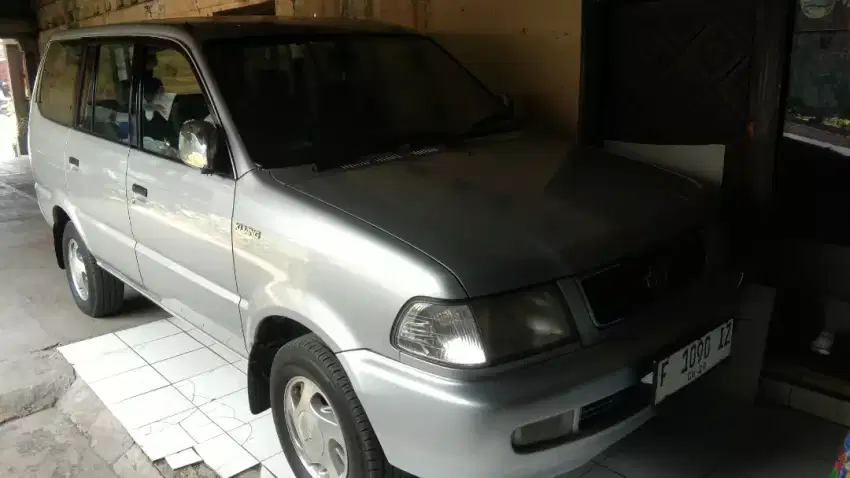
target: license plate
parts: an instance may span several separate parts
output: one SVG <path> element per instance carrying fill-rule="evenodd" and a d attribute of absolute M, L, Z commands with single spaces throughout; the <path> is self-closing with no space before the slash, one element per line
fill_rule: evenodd
<path fill-rule="evenodd" d="M 731 349 L 734 323 L 734 319 L 729 319 L 727 322 L 712 330 L 700 338 L 690 343 L 671 355 L 657 362 L 654 379 L 655 387 L 655 403 L 659 403 L 664 399 L 697 379 L 730 355 Z"/>

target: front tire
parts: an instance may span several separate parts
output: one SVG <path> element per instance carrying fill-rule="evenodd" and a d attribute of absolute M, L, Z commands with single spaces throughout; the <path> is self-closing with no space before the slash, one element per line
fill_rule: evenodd
<path fill-rule="evenodd" d="M 69 221 L 66 225 L 63 235 L 63 252 L 66 274 L 72 295 L 79 309 L 87 315 L 97 318 L 112 315 L 118 312 L 123 304 L 124 283 L 97 265 L 96 261 L 87 248 L 73 224 Z"/>
<path fill-rule="evenodd" d="M 308 334 L 288 343 L 278 350 L 273 362 L 270 380 L 272 412 L 278 436 L 287 459 L 297 478 L 400 478 L 407 475 L 389 465 L 376 436 L 343 368 L 331 350 L 315 334 Z"/>

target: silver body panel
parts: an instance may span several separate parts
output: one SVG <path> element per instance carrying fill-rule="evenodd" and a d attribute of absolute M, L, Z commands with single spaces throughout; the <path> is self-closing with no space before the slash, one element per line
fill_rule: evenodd
<path fill-rule="evenodd" d="M 130 197 L 129 216 L 137 242 L 136 253 L 143 286 L 158 298 L 159 302 L 234 350 L 247 356 L 238 306 L 239 298 L 234 274 L 231 238 L 231 221 L 235 184 L 232 179 L 214 175 L 203 175 L 197 170 L 180 163 L 134 149 L 130 155 L 127 180 Z M 133 183 L 148 189 L 146 198 L 131 191 Z"/>
<path fill-rule="evenodd" d="M 598 433 L 535 453 L 517 454 L 511 447 L 511 432 L 519 426 L 562 413 L 625 389 L 636 382 L 634 370 L 626 368 L 577 387 L 566 387 L 538 397 L 529 393 L 516 394 L 520 385 L 507 380 L 497 383 L 459 383 L 423 372 L 364 350 L 343 353 L 338 355 L 390 461 L 396 466 L 423 478 L 455 477 L 476 478 L 552 478 L 582 465 L 647 421 L 654 413 L 649 407 L 615 425 Z"/>
<path fill-rule="evenodd" d="M 365 223 L 310 198 L 275 181 L 268 172 L 255 171 L 238 180 L 233 222 L 261 231 L 259 238 L 234 232 L 234 255 L 236 276 L 242 298 L 241 310 L 245 323 L 245 335 L 250 347 L 259 321 L 268 316 L 290 317 L 316 332 L 335 352 L 366 348 L 396 359 L 399 353 L 390 345 L 390 328 L 402 305 L 412 297 L 421 295 L 444 299 L 465 298 L 466 294 L 454 276 L 438 263 L 413 248 Z"/>
<path fill-rule="evenodd" d="M 469 477 L 551 477 L 580 465 L 645 422 L 653 412 L 648 408 L 600 432 L 538 452 L 519 454 L 511 448 L 511 432 L 518 427 L 591 403 L 636 384 L 646 372 L 644 364 L 659 357 L 662 351 L 724 320 L 730 315 L 738 278 L 711 273 L 688 290 L 606 331 L 595 327 L 578 293 L 575 277 L 709 221 L 711 193 L 688 179 L 644 165 L 609 157 L 567 156 L 565 143 L 522 136 L 490 139 L 459 149 L 345 171 L 261 170 L 250 160 L 195 38 L 176 23 L 113 26 L 57 33 L 52 40 L 104 37 L 153 37 L 177 42 L 190 54 L 227 140 L 233 167 L 233 176 L 206 175 L 189 167 L 77 132 L 42 117 L 35 101 L 30 115 L 30 147 L 39 205 L 47 221 L 53 225 L 55 209 L 65 211 L 96 258 L 108 270 L 174 314 L 181 316 L 247 357 L 261 322 L 272 316 L 296 320 L 319 336 L 340 359 L 391 463 L 422 478 Z M 497 366 L 473 371 L 441 367 L 399 352 L 391 343 L 391 328 L 401 308 L 414 297 L 460 300 L 542 283 L 557 282 L 573 311 L 582 342 Z M 68 169 L 68 155 L 81 159 L 78 171 Z M 146 199 L 131 192 L 133 183 L 147 188 Z"/>
<path fill-rule="evenodd" d="M 480 140 L 460 148 L 350 170 L 332 171 L 307 179 L 294 179 L 283 170 L 274 170 L 273 175 L 301 192 L 336 207 L 421 250 L 453 271 L 471 297 L 517 289 L 560 278 L 585 273 L 670 240 L 703 220 L 713 195 L 694 181 L 645 164 L 598 151 L 573 148 L 567 142 L 525 135 Z"/>
<path fill-rule="evenodd" d="M 66 162 L 66 185 L 70 204 L 74 205 L 78 229 L 85 232 L 86 246 L 100 252 L 97 259 L 112 266 L 134 281 L 141 281 L 135 251 L 136 244 L 128 215 L 127 188 L 127 168 L 130 149 L 127 145 L 105 140 L 77 130 L 71 130 L 68 135 L 66 152 L 69 159 L 73 157 L 79 162 L 78 166 Z"/>

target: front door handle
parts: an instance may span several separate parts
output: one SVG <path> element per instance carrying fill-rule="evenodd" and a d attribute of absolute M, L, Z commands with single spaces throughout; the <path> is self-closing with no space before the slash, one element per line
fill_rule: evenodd
<path fill-rule="evenodd" d="M 72 166 L 79 167 L 80 162 L 79 161 L 77 158 L 73 157 L 69 157 L 68 161 Z"/>
<path fill-rule="evenodd" d="M 138 196 L 147 197 L 148 192 L 146 188 L 137 184 L 133 184 L 132 187 L 132 192 Z"/>

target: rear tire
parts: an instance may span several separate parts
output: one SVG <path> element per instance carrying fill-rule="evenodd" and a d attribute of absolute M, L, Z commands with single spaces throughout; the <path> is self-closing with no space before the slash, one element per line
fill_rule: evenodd
<path fill-rule="evenodd" d="M 119 311 L 123 305 L 124 289 L 124 283 L 97 265 L 96 261 L 87 248 L 73 224 L 69 221 L 65 226 L 62 244 L 66 275 L 72 295 L 79 309 L 87 315 L 97 318 L 113 315 Z"/>
<path fill-rule="evenodd" d="M 394 468 L 389 464 L 361 404 L 358 399 L 344 370 L 334 354 L 315 334 L 308 334 L 291 341 L 278 350 L 272 364 L 270 380 L 271 398 L 271 408 L 278 436 L 287 459 L 297 478 L 313 478 L 300 458 L 287 426 L 284 402 L 287 386 L 291 381 L 305 378 L 317 385 L 321 394 L 326 398 L 338 422 L 344 438 L 347 458 L 347 478 L 400 478 L 412 476 Z"/>

